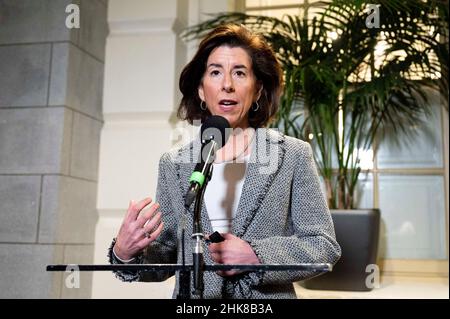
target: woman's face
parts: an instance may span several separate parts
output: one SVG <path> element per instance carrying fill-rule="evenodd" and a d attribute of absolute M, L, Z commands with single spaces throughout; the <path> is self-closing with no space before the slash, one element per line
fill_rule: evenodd
<path fill-rule="evenodd" d="M 212 115 L 219 115 L 225 117 L 233 128 L 239 127 L 244 128 L 248 127 L 248 112 L 253 103 L 259 99 L 260 91 L 254 74 L 252 68 L 252 62 L 250 57 L 245 50 L 239 47 L 220 46 L 214 49 L 211 53 L 208 58 L 205 72 L 198 90 L 199 97 L 205 102 L 207 107 Z"/>

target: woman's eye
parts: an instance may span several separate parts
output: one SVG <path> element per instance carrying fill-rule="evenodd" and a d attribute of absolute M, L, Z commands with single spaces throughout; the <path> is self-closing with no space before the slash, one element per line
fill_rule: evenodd
<path fill-rule="evenodd" d="M 214 70 L 210 72 L 210 76 L 211 75 L 215 76 L 220 74 L 221 73 L 217 70 Z"/>
<path fill-rule="evenodd" d="M 245 76 L 245 73 L 242 71 L 236 71 L 236 75 L 240 77 Z"/>

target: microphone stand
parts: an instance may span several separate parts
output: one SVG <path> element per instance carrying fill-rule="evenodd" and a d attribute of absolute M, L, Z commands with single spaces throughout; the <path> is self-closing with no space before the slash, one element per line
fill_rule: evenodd
<path fill-rule="evenodd" d="M 187 268 L 185 260 L 185 232 L 186 216 L 184 215 L 183 214 L 181 223 L 182 223 L 181 232 L 181 236 L 182 258 L 182 268 L 179 273 L 179 278 L 180 284 L 179 291 L 176 298 L 179 299 L 190 299 L 190 270 Z"/>
<path fill-rule="evenodd" d="M 195 184 L 195 186 L 191 186 L 185 198 L 185 207 L 188 212 L 191 204 L 195 197 L 192 240 L 193 238 L 193 289 L 192 293 L 199 296 L 203 300 L 204 285 L 203 280 L 204 262 L 202 241 L 204 237 L 201 226 L 201 208 L 206 187 L 212 175 L 213 167 L 213 163 L 217 146 L 217 143 L 212 135 L 202 140 L 201 157 L 203 164 L 201 171 L 196 171 L 199 178 Z M 186 283 L 188 273 L 185 271 L 180 272 L 180 292 L 178 296 L 180 298 L 187 298 L 186 293 L 189 289 L 189 283 Z M 182 237 L 183 265 L 185 265 L 184 260 L 184 229 L 182 229 Z M 204 147 L 207 147 L 206 160 L 203 161 L 203 155 Z M 204 178 L 202 182 L 199 181 Z"/>
<path fill-rule="evenodd" d="M 203 249 L 202 242 L 204 237 L 203 232 L 201 226 L 201 209 L 205 190 L 208 183 L 212 176 L 213 166 L 210 164 L 206 172 L 205 180 L 204 184 L 200 190 L 197 194 L 195 202 L 194 213 L 193 230 L 192 239 L 194 240 L 193 255 L 193 293 L 203 299 L 204 286 L 203 277 L 204 266 Z"/>
<path fill-rule="evenodd" d="M 193 294 L 200 296 L 203 300 L 204 284 L 203 280 L 204 262 L 202 241 L 204 237 L 201 225 L 201 210 L 204 194 L 206 187 L 212 176 L 213 168 L 213 161 L 214 161 L 217 144 L 214 140 L 213 135 L 209 138 L 202 141 L 204 146 L 211 144 L 206 155 L 205 165 L 203 173 L 205 178 L 203 183 L 196 195 L 194 208 L 193 231 L 192 238 L 194 243 L 193 244 Z M 201 156 L 203 157 L 203 146 L 202 148 L 202 152 Z"/>

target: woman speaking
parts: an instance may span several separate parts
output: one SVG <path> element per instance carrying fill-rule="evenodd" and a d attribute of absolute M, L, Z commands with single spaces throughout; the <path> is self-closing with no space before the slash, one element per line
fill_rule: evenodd
<path fill-rule="evenodd" d="M 217 230 L 225 240 L 219 242 L 203 243 L 205 264 L 257 264 L 335 263 L 340 258 L 340 248 L 335 239 L 333 224 L 320 185 L 310 146 L 306 142 L 287 136 L 266 127 L 277 111 L 282 85 L 282 73 L 273 51 L 262 37 L 251 32 L 243 26 L 228 24 L 212 30 L 201 43 L 193 59 L 182 71 L 179 84 L 183 97 L 178 108 L 178 117 L 189 122 L 204 121 L 212 115 L 223 116 L 233 129 L 224 146 L 217 150 L 214 160 L 214 172 L 205 192 L 201 215 L 201 225 L 207 239 Z M 189 177 L 195 166 L 197 158 L 191 154 L 199 148 L 200 140 L 194 140 L 189 144 L 161 155 L 155 203 L 150 197 L 135 203 L 131 201 L 121 227 L 109 250 L 110 263 L 181 263 L 183 253 L 180 244 L 181 228 L 185 227 L 185 242 L 189 243 L 192 232 L 193 210 L 186 212 L 184 196 L 189 188 Z M 306 279 L 317 274 L 311 271 L 287 271 L 245 272 L 232 270 L 204 273 L 204 298 L 296 298 L 293 282 Z M 115 273 L 122 281 L 162 281 L 175 274 L 171 272 L 120 271 Z M 192 246 L 187 243 L 185 254 L 187 263 L 192 263 Z M 178 273 L 174 296 L 179 288 Z"/>

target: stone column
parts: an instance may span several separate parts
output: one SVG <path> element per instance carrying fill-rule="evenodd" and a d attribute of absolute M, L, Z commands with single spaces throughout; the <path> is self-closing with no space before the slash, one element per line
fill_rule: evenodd
<path fill-rule="evenodd" d="M 99 141 L 102 124 L 102 104 L 104 51 L 107 28 L 106 20 L 107 0 L 0 0 L 0 287 L 0 298 L 56 298 L 91 297 L 92 274 L 82 273 L 80 280 L 80 288 L 68 289 L 65 284 L 67 273 L 46 273 L 45 265 L 55 263 L 92 263 L 95 225 L 97 220 L 96 203 Z M 80 28 L 69 29 L 66 25 L 67 9 L 68 4 L 76 4 L 80 10 Z"/>

